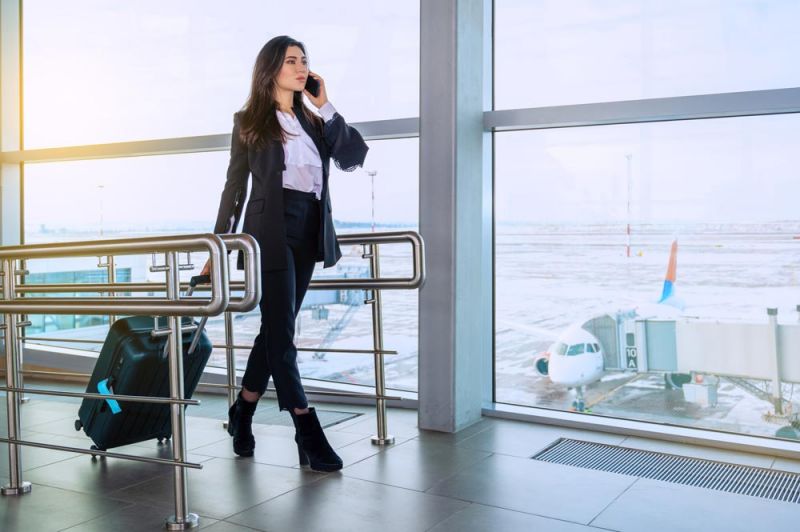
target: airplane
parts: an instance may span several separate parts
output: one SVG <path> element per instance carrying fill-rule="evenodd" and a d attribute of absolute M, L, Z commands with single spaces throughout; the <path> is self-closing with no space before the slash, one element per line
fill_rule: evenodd
<path fill-rule="evenodd" d="M 604 374 L 604 353 L 601 342 L 591 333 L 583 328 L 585 321 L 576 323 L 568 327 L 545 352 L 539 353 L 534 360 L 534 368 L 540 375 L 549 377 L 552 383 L 576 389 L 576 398 L 572 405 L 572 409 L 579 412 L 586 411 L 584 394 L 587 385 L 598 382 Z M 647 303 L 639 305 L 627 312 L 630 316 L 663 317 L 674 317 L 681 314 L 685 306 L 683 300 L 676 295 L 676 283 L 678 242 L 676 238 L 672 243 L 668 265 L 661 296 L 656 303 Z"/>

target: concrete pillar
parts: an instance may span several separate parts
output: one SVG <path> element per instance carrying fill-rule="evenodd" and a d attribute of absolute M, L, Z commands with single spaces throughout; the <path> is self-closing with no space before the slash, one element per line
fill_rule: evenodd
<path fill-rule="evenodd" d="M 491 107 L 491 94 L 484 85 L 490 78 L 484 72 L 492 67 L 485 42 L 491 35 L 491 2 L 487 0 L 421 0 L 420 62 L 420 229 L 426 243 L 427 280 L 420 292 L 419 347 L 419 426 L 424 429 L 454 432 L 480 419 L 482 407 L 491 401 L 492 373 L 492 204 L 491 135 L 483 132 L 483 112 Z"/>

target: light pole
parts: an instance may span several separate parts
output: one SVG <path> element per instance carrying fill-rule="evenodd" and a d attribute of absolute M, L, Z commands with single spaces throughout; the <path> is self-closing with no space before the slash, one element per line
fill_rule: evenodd
<path fill-rule="evenodd" d="M 627 223 L 626 230 L 627 236 L 626 255 L 629 259 L 631 255 L 631 206 L 632 184 L 632 167 L 631 169 L 632 154 L 627 154 L 625 155 L 627 162 Z"/>
<path fill-rule="evenodd" d="M 370 176 L 371 182 L 371 232 L 375 233 L 375 208 L 374 183 L 374 179 L 377 172 L 376 170 L 371 170 L 366 172 Z"/>
<path fill-rule="evenodd" d="M 99 193 L 99 197 L 100 217 L 100 237 L 103 238 L 103 195 L 104 185 L 100 184 L 98 185 Z"/>

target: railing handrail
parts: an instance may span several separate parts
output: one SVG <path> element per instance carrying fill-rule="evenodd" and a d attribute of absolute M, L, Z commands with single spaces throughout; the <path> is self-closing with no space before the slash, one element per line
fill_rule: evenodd
<path fill-rule="evenodd" d="M 309 289 L 321 290 L 328 289 L 352 289 L 410 290 L 418 288 L 425 282 L 424 242 L 420 234 L 414 231 L 398 231 L 379 233 L 357 233 L 338 236 L 339 243 L 349 245 L 362 245 L 404 243 L 410 243 L 412 248 L 412 276 L 408 278 L 365 278 L 312 279 Z M 18 293 L 130 292 L 166 292 L 166 283 L 61 283 L 59 284 L 24 284 L 16 287 Z M 244 243 L 240 237 L 249 235 L 236 235 L 237 239 L 233 239 L 233 235 L 221 235 L 223 241 L 231 249 L 241 249 L 246 253 L 254 253 L 251 242 Z M 245 281 L 229 281 L 229 288 L 231 292 L 244 290 L 248 286 L 255 287 L 260 281 L 260 275 L 254 275 L 252 279 L 248 279 L 248 271 L 245 269 Z M 248 306 L 250 293 L 241 298 L 231 296 L 227 311 L 241 312 L 241 307 Z M 196 287 L 196 292 L 208 291 L 208 285 Z M 181 289 L 187 288 L 189 283 L 181 283 Z M 257 302 L 249 308 L 254 308 Z"/>
<path fill-rule="evenodd" d="M 241 284 L 240 290 L 245 292 L 243 298 L 230 298 L 226 312 L 246 312 L 255 308 L 259 305 L 261 296 L 260 250 L 257 241 L 249 234 L 242 233 L 220 235 L 223 242 L 230 250 L 241 250 L 244 254 L 244 269 L 245 281 L 236 284 Z M 228 295 L 233 288 L 228 279 L 229 287 Z M 252 256 L 253 260 L 247 260 Z"/>
<path fill-rule="evenodd" d="M 133 237 L 127 238 L 28 244 L 0 247 L 0 260 L 7 259 L 47 259 L 51 258 L 112 255 L 142 254 L 155 252 L 183 251 L 200 251 L 208 246 L 207 242 L 217 240 L 222 241 L 221 235 L 210 233 L 194 234 L 164 235 L 145 237 Z"/>
<path fill-rule="evenodd" d="M 182 316 L 216 316 L 227 310 L 241 312 L 251 310 L 258 305 L 260 297 L 260 252 L 254 238 L 246 234 L 224 235 L 198 234 L 194 235 L 169 235 L 154 237 L 28 245 L 0 247 L 0 260 L 22 260 L 105 255 L 120 255 L 165 252 L 208 251 L 211 262 L 211 282 L 203 291 L 211 291 L 211 299 L 185 299 L 176 301 L 165 298 L 132 298 L 128 297 L 104 298 L 73 297 L 67 298 L 23 298 L 0 301 L 0 312 L 14 312 L 22 314 L 112 314 Z M 118 292 L 146 290 L 128 290 L 125 283 L 92 283 L 91 287 L 81 283 L 52 285 L 42 284 L 16 285 L 16 294 L 33 293 L 70 293 L 79 291 Z M 227 254 L 228 248 L 242 250 L 247 257 L 254 256 L 253 260 L 245 260 L 245 280 L 239 287 L 246 292 L 242 298 L 230 298 Z M 154 283 L 147 291 L 166 291 L 166 283 Z M 143 288 L 148 283 L 132 283 Z"/>
<path fill-rule="evenodd" d="M 373 289 L 415 289 L 421 287 L 425 280 L 424 241 L 421 235 L 415 231 L 395 231 L 391 232 L 369 233 L 357 233 L 338 235 L 337 239 L 339 243 L 348 245 L 357 244 L 366 245 L 400 243 L 410 243 L 412 248 L 412 263 L 413 273 L 410 279 L 396 278 L 384 278 L 376 280 L 370 279 L 350 279 L 312 280 L 310 288 L 315 289 L 338 288 L 345 288 L 345 284 L 353 284 L 352 288 Z"/>

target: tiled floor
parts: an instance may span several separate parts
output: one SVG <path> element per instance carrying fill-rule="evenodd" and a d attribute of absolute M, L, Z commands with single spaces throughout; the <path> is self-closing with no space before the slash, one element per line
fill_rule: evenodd
<path fill-rule="evenodd" d="M 281 531 L 553 531 L 717 531 L 796 530 L 800 524 L 800 504 L 783 503 L 609 473 L 533 461 L 529 457 L 561 436 L 800 472 L 800 462 L 656 441 L 487 418 L 455 435 L 417 430 L 415 411 L 389 410 L 389 428 L 398 441 L 385 449 L 369 443 L 376 426 L 372 409 L 341 405 L 322 405 L 326 409 L 360 412 L 364 415 L 326 429 L 327 435 L 347 465 L 340 473 L 322 474 L 299 469 L 290 427 L 258 424 L 256 428 L 257 447 L 254 458 L 236 458 L 218 418 L 226 406 L 223 396 L 201 396 L 204 405 L 187 410 L 189 460 L 202 463 L 203 469 L 189 471 L 189 508 L 201 516 L 201 528 L 215 532 L 258 530 Z M 172 472 L 164 466 L 112 459 L 93 460 L 88 456 L 28 447 L 23 450 L 24 479 L 34 484 L 31 495 L 0 498 L 0 531 L 162 531 L 164 518 L 172 513 Z M 24 439 L 88 448 L 90 441 L 72 427 L 78 403 L 37 397 L 22 407 Z M 120 451 L 149 456 L 171 457 L 171 448 L 147 441 Z M 0 474 L 7 478 L 6 445 L 0 443 Z M 5 430 L 5 408 L 0 408 L 0 427 Z M 276 409 L 274 402 L 264 401 L 260 409 Z"/>

